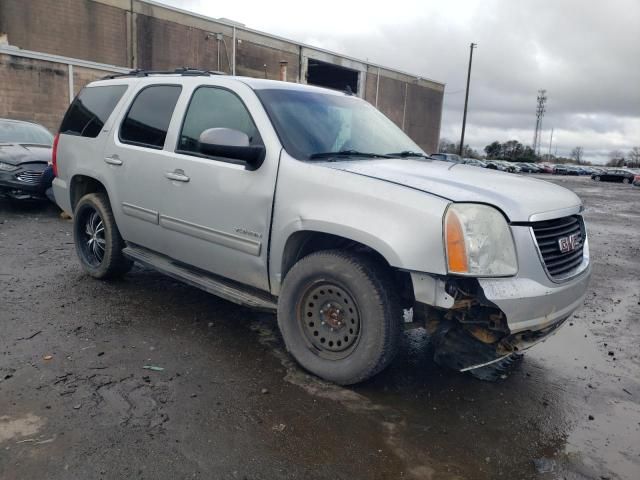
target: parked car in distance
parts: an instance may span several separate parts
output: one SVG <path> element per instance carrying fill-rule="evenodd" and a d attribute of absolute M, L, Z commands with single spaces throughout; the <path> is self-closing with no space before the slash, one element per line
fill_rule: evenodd
<path fill-rule="evenodd" d="M 499 162 L 504 168 L 503 172 L 504 171 L 506 171 L 512 173 L 516 173 L 520 172 L 520 167 L 516 164 L 515 163 L 503 160 L 499 160 L 495 162 Z"/>
<path fill-rule="evenodd" d="M 540 173 L 553 174 L 554 172 L 555 166 L 551 164 L 546 163 L 542 163 L 541 165 L 540 163 Z"/>
<path fill-rule="evenodd" d="M 534 164 L 525 162 L 517 162 L 517 166 L 519 167 L 521 172 L 526 173 L 537 173 L 541 170 Z"/>
<path fill-rule="evenodd" d="M 574 168 L 577 168 L 579 172 L 579 175 L 590 175 L 594 173 L 594 171 L 591 167 L 582 165 L 577 166 Z"/>
<path fill-rule="evenodd" d="M 516 172 L 515 166 L 510 162 L 505 161 L 501 160 L 487 160 L 486 163 L 487 164 L 486 168 L 496 170 L 508 172 L 512 173 Z"/>
<path fill-rule="evenodd" d="M 445 153 L 432 153 L 434 154 L 430 154 L 431 158 L 444 161 L 455 163 L 465 163 L 463 159 L 458 155 L 457 154 Z"/>
<path fill-rule="evenodd" d="M 576 176 L 580 175 L 580 170 L 578 169 L 574 166 L 566 164 L 559 164 L 555 166 L 554 170 L 554 174 L 559 175 L 571 175 Z"/>
<path fill-rule="evenodd" d="M 23 121 L 8 119 L 0 119 L 0 197 L 16 200 L 43 199 L 46 187 L 43 182 L 42 175 L 51 159 L 53 137 L 46 128 L 39 124 Z"/>
<path fill-rule="evenodd" d="M 180 69 L 171 74 L 137 71 L 89 83 L 77 96 L 64 117 L 54 145 L 54 190 L 57 203 L 73 216 L 73 235 L 80 264 L 86 273 L 100 280 L 121 276 L 136 262 L 244 306 L 275 312 L 286 348 L 305 370 L 340 385 L 361 382 L 387 367 L 400 345 L 404 310 L 413 309 L 413 326 L 429 325 L 437 360 L 457 370 L 481 367 L 526 349 L 552 334 L 583 302 L 591 273 L 588 242 L 580 197 L 559 185 L 426 158 L 424 152 L 395 124 L 362 98 L 314 86 Z"/>
<path fill-rule="evenodd" d="M 486 160 L 485 162 L 486 166 L 485 168 L 493 170 L 506 171 L 506 168 L 497 160 Z"/>
<path fill-rule="evenodd" d="M 591 178 L 596 181 L 615 182 L 629 184 L 633 182 L 636 174 L 630 170 L 626 169 L 617 168 L 613 168 L 605 171 L 592 174 Z"/>
<path fill-rule="evenodd" d="M 470 158 L 464 158 L 462 163 L 473 166 L 481 167 L 482 168 L 486 168 L 487 164 L 483 161 L 478 159 Z"/>

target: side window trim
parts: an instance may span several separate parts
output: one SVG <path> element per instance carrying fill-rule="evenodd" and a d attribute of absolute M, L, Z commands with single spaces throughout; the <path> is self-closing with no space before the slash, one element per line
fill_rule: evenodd
<path fill-rule="evenodd" d="M 265 146 L 259 129 L 250 110 L 242 98 L 234 91 L 230 88 L 218 85 L 212 85 L 202 84 L 195 87 L 192 91 L 183 114 L 174 147 L 174 153 L 188 156 L 237 165 L 245 165 L 246 163 L 240 160 L 225 157 L 213 156 L 180 149 L 179 146 L 187 116 L 195 95 L 200 89 L 214 89 L 226 91 L 230 93 L 236 97 L 245 109 L 259 136 L 260 144 Z"/>
<path fill-rule="evenodd" d="M 168 133 L 165 135 L 165 139 L 162 146 L 157 146 L 135 141 L 125 140 L 122 138 L 121 134 L 124 122 L 126 121 L 133 106 L 140 95 L 143 92 L 149 88 L 162 86 L 169 87 L 176 87 L 179 89 L 179 93 L 171 115 L 167 129 L 170 127 L 171 120 L 175 114 L 175 110 L 182 94 L 183 88 L 181 84 L 165 83 L 155 83 L 144 86 L 135 92 L 132 99 L 128 103 L 125 113 L 122 115 L 118 125 L 117 134 L 117 139 L 121 144 L 128 145 L 155 150 L 163 150 L 166 145 Z"/>

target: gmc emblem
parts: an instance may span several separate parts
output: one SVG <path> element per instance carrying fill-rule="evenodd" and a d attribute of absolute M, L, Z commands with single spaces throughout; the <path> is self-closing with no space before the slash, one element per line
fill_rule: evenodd
<path fill-rule="evenodd" d="M 561 253 L 567 253 L 575 250 L 579 245 L 579 235 L 580 234 L 576 233 L 569 236 L 560 238 L 558 240 L 558 245 Z"/>

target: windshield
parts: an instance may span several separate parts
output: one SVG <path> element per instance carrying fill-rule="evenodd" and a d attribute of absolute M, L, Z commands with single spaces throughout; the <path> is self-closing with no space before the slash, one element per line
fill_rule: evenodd
<path fill-rule="evenodd" d="M 38 125 L 9 121 L 0 121 L 0 143 L 22 143 L 52 146 L 53 137 L 45 128 Z"/>
<path fill-rule="evenodd" d="M 274 89 L 256 90 L 272 121 L 280 139 L 288 153 L 297 159 L 326 158 L 318 155 L 329 152 L 355 152 L 381 155 L 393 153 L 405 153 L 405 158 L 409 152 L 421 157 L 426 154 L 409 137 L 390 120 L 368 103 L 356 97 L 296 90 Z M 361 155 L 357 158 L 370 158 L 365 155 Z"/>

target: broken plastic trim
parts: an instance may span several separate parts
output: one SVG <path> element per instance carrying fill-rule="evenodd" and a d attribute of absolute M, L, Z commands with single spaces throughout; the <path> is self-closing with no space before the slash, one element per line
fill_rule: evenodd
<path fill-rule="evenodd" d="M 434 351 L 434 360 L 439 364 L 463 372 L 468 372 L 495 364 L 498 369 L 503 365 L 510 363 L 524 350 L 547 338 L 567 319 L 565 318 L 541 330 L 529 330 L 512 334 L 508 325 L 507 317 L 497 305 L 487 299 L 481 286 L 476 278 L 448 278 L 445 285 L 446 292 L 455 299 L 450 309 L 442 309 L 420 304 L 414 308 L 415 319 L 424 321 L 424 327 L 430 335 Z"/>
<path fill-rule="evenodd" d="M 445 291 L 455 299 L 451 308 L 444 310 L 426 306 L 418 315 L 422 315 L 425 327 L 430 334 L 434 348 L 434 360 L 439 364 L 460 371 L 466 371 L 497 363 L 519 350 L 505 340 L 511 335 L 505 314 L 494 304 L 487 299 L 477 279 L 473 278 L 453 278 L 446 281 Z"/>

